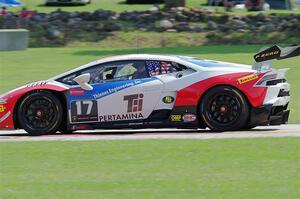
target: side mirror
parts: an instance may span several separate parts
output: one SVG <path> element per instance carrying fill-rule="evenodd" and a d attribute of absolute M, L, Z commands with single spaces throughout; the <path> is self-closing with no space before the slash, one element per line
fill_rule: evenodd
<path fill-rule="evenodd" d="M 93 87 L 88 83 L 90 80 L 90 73 L 86 73 L 81 75 L 80 75 L 74 78 L 73 80 L 79 85 L 80 85 L 81 88 L 85 90 L 93 90 Z"/>
<path fill-rule="evenodd" d="M 181 78 L 183 76 L 182 72 L 180 72 L 176 74 L 176 78 Z"/>

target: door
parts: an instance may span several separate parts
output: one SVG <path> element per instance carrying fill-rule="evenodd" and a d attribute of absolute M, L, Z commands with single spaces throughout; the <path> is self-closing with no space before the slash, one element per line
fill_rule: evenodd
<path fill-rule="evenodd" d="M 130 60 L 124 61 L 112 62 L 93 67 L 81 72 L 81 74 L 90 73 L 91 77 L 90 83 L 93 87 L 93 90 L 88 91 L 84 91 L 78 86 L 74 86 L 70 91 L 68 97 L 68 102 L 70 121 L 72 123 L 106 122 L 140 120 L 147 119 L 159 102 L 163 87 L 163 82 L 155 77 L 150 77 L 149 72 L 143 60 Z"/>

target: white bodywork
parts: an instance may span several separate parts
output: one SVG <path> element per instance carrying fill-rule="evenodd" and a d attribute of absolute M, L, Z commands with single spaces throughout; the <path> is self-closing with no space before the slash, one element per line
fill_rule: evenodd
<path fill-rule="evenodd" d="M 252 69 L 252 66 L 248 65 L 237 64 L 207 60 L 201 60 L 206 61 L 213 65 L 214 63 L 217 66 L 207 67 L 192 63 L 188 61 L 189 57 L 185 57 L 168 55 L 138 54 L 134 54 L 132 55 L 126 55 L 110 57 L 102 59 L 92 62 L 60 75 L 50 79 L 52 81 L 77 71 L 93 66 L 104 63 L 116 61 L 135 60 L 152 60 L 174 62 L 188 67 L 187 70 L 174 73 L 164 74 L 155 76 L 155 80 L 135 85 L 100 98 L 95 98 L 97 101 L 98 113 L 98 119 L 92 122 L 113 121 L 119 121 L 115 118 L 119 115 L 124 115 L 128 114 L 127 105 L 128 102 L 123 99 L 125 95 L 139 94 L 143 94 L 143 109 L 139 112 L 143 116 L 135 119 L 146 119 L 155 110 L 167 109 L 172 110 L 174 106 L 174 102 L 170 103 L 164 103 L 161 99 L 167 96 L 172 96 L 176 100 L 177 91 L 187 87 L 197 82 L 220 75 L 245 72 L 254 73 L 258 73 L 258 71 Z M 280 90 L 289 91 L 290 87 L 288 83 L 280 83 L 273 86 L 267 86 L 268 90 L 263 104 L 271 104 L 274 106 L 280 106 L 285 105 L 289 102 L 290 98 L 289 96 L 279 97 L 278 96 Z M 276 79 L 284 77 L 286 70 L 273 70 L 267 73 L 268 74 L 272 73 L 276 75 Z M 86 122 L 75 122 L 71 120 L 71 113 L 69 110 L 70 118 L 70 123 L 88 123 Z M 262 86 L 266 87 L 265 82 L 261 82 L 263 83 L 255 86 Z M 95 90 L 94 96 L 103 95 L 96 92 Z M 133 120 L 129 117 L 121 120 Z M 177 77 L 179 72 L 183 77 Z"/>

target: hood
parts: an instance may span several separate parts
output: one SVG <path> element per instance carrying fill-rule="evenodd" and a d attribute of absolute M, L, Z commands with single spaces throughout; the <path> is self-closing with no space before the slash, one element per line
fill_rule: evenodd
<path fill-rule="evenodd" d="M 14 89 L 9 91 L 5 93 L 0 95 L 0 98 L 4 98 L 5 96 L 12 95 L 12 96 L 15 95 L 22 94 L 35 90 L 52 90 L 61 92 L 62 91 L 69 89 L 67 86 L 61 83 L 54 81 L 50 80 L 46 80 L 44 81 L 39 81 L 27 84 Z"/>

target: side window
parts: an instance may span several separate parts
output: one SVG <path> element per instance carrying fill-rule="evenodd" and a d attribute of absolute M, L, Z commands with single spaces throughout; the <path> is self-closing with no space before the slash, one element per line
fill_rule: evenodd
<path fill-rule="evenodd" d="M 170 73 L 182 71 L 188 69 L 184 66 L 174 62 L 160 61 L 146 61 L 146 65 L 147 69 L 149 72 L 150 76 L 154 76 L 162 74 L 168 74 Z"/>
<path fill-rule="evenodd" d="M 146 61 L 146 65 L 147 69 L 149 72 L 150 76 L 155 76 L 160 74 L 160 62 L 158 61 Z"/>
<path fill-rule="evenodd" d="M 117 70 L 116 78 L 122 79 L 123 78 L 127 79 L 131 79 L 131 77 L 137 70 L 134 66 L 134 64 L 130 63 L 125 65 L 123 66 L 125 67 L 120 67 L 118 71 Z"/>
<path fill-rule="evenodd" d="M 177 72 L 182 71 L 187 69 L 187 67 L 183 65 L 173 62 L 172 63 L 172 72 Z"/>
<path fill-rule="evenodd" d="M 103 73 L 98 74 L 95 78 L 98 76 L 101 78 L 98 78 L 102 80 L 100 81 L 94 81 L 94 83 L 99 83 L 103 80 L 108 80 L 106 81 L 112 80 L 114 79 L 114 75 L 116 72 L 117 68 L 113 66 L 104 67 L 106 66 L 103 67 L 105 68 L 103 72 Z"/>
<path fill-rule="evenodd" d="M 57 80 L 57 81 L 70 85 L 74 85 L 77 83 L 72 80 L 77 76 L 76 73 L 73 73 L 73 74 L 63 77 Z"/>
<path fill-rule="evenodd" d="M 115 72 L 113 75 L 113 79 L 116 80 L 122 80 L 135 79 L 148 78 L 149 76 L 149 74 L 145 66 L 145 62 L 141 60 L 135 60 L 131 61 L 127 61 L 119 62 L 117 63 Z"/>
<path fill-rule="evenodd" d="M 57 81 L 70 85 L 74 85 L 78 84 L 74 81 L 73 80 L 74 78 L 82 74 L 89 73 L 90 73 L 91 77 L 91 79 L 89 83 L 99 82 L 103 80 L 103 79 L 100 74 L 102 74 L 104 70 L 104 67 L 100 65 L 97 65 L 78 71 L 75 72 L 59 79 L 57 79 Z"/>
<path fill-rule="evenodd" d="M 126 61 L 119 61 L 100 64 L 75 72 L 59 79 L 57 81 L 70 85 L 77 85 L 73 80 L 76 76 L 90 72 L 91 78 L 89 83 L 92 84 L 100 83 L 110 81 L 117 81 L 133 79 L 138 79 L 147 78 L 153 75 L 153 71 L 150 71 L 144 60 L 130 60 Z M 161 69 L 160 62 L 158 62 L 159 66 L 157 72 L 160 73 Z M 165 63 L 166 68 L 170 67 L 169 63 Z M 170 72 L 167 68 L 165 73 Z M 154 65 L 155 67 L 155 61 L 153 61 Z"/>

